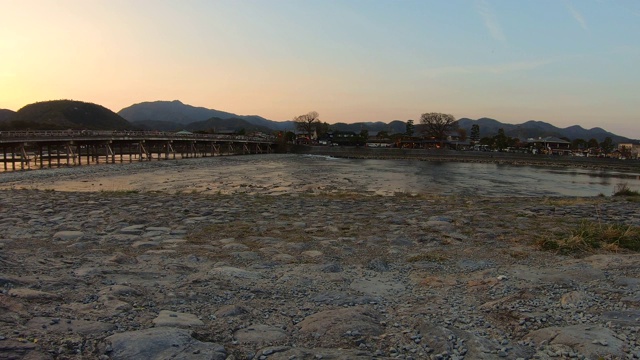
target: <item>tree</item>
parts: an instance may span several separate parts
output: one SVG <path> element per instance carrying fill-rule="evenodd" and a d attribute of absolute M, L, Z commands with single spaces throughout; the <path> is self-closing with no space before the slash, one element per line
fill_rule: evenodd
<path fill-rule="evenodd" d="M 406 124 L 406 127 L 405 134 L 410 137 L 413 136 L 415 129 L 414 124 L 414 120 L 408 120 Z"/>
<path fill-rule="evenodd" d="M 328 123 L 324 122 L 318 122 L 315 127 L 316 132 L 318 137 L 320 137 L 326 135 L 330 130 L 330 126 Z"/>
<path fill-rule="evenodd" d="M 320 122 L 319 118 L 319 114 L 315 111 L 308 112 L 309 113 L 295 117 L 293 120 L 296 124 L 296 128 L 300 131 L 306 132 L 310 140 L 313 132 L 316 128 L 316 127 Z"/>
<path fill-rule="evenodd" d="M 389 138 L 389 136 L 388 132 L 383 130 L 384 131 L 379 131 L 376 136 L 376 138 L 381 139 L 385 139 Z"/>
<path fill-rule="evenodd" d="M 359 135 L 361 139 L 364 143 L 366 143 L 369 137 L 369 133 L 367 129 L 362 129 Z"/>
<path fill-rule="evenodd" d="M 437 140 L 446 140 L 449 133 L 457 129 L 458 124 L 455 118 L 451 114 L 435 113 L 425 113 L 421 115 L 420 123 L 423 125 L 423 134 Z"/>
<path fill-rule="evenodd" d="M 572 148 L 574 149 L 581 150 L 587 148 L 587 141 L 581 138 L 577 138 L 572 141 Z"/>
<path fill-rule="evenodd" d="M 455 131 L 457 131 L 460 143 L 461 142 L 465 142 L 467 139 L 467 132 L 466 130 L 462 128 L 459 128 Z"/>
<path fill-rule="evenodd" d="M 614 145 L 612 140 L 610 137 L 606 137 L 599 145 L 600 145 L 600 147 L 605 154 L 608 154 L 612 152 L 614 148 Z"/>
<path fill-rule="evenodd" d="M 495 147 L 494 146 L 495 141 L 494 137 L 484 137 L 479 140 L 480 145 L 485 145 L 491 148 Z"/>
<path fill-rule="evenodd" d="M 284 133 L 284 138 L 286 142 L 292 143 L 294 142 L 296 137 L 295 133 L 291 131 L 288 131 Z"/>
<path fill-rule="evenodd" d="M 478 124 L 473 124 L 471 128 L 471 132 L 469 137 L 472 143 L 477 143 L 480 139 L 480 128 Z"/>
<path fill-rule="evenodd" d="M 503 128 L 498 129 L 498 134 L 494 137 L 495 141 L 495 145 L 499 150 L 503 150 L 509 146 L 509 140 L 511 140 L 507 137 Z"/>
<path fill-rule="evenodd" d="M 587 146 L 588 144 L 588 148 L 598 148 L 599 146 L 598 141 L 594 138 L 592 138 L 588 141 Z"/>

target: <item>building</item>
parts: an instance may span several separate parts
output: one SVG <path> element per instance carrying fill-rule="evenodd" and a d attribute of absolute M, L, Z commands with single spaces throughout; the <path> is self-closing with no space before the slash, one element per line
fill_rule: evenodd
<path fill-rule="evenodd" d="M 379 138 L 376 136 L 369 136 L 368 141 L 367 139 L 366 145 L 367 147 L 378 148 L 388 148 L 393 147 L 394 143 L 393 142 L 390 138 Z"/>
<path fill-rule="evenodd" d="M 571 142 L 555 137 L 550 137 L 540 138 L 534 139 L 530 138 L 527 141 L 533 153 L 540 154 L 567 155 L 571 155 Z"/>
<path fill-rule="evenodd" d="M 301 144 L 308 145 L 317 143 L 318 139 L 317 130 L 316 132 L 315 128 L 311 134 L 307 133 L 309 132 L 297 130 L 294 132 L 295 136 L 296 141 L 295 139 L 296 144 Z"/>
<path fill-rule="evenodd" d="M 640 144 L 626 143 L 621 143 L 620 145 L 619 143 L 617 150 L 620 152 L 621 156 L 625 158 L 636 159 L 640 158 Z"/>

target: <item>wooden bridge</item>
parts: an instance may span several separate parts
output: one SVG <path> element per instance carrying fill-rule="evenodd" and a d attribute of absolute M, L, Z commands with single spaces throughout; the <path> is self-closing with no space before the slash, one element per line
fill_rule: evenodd
<path fill-rule="evenodd" d="M 194 134 L 186 132 L 130 131 L 111 131 L 70 130 L 66 131 L 20 131 L 0 132 L 0 158 L 4 171 L 61 166 L 74 166 L 89 164 L 160 160 L 228 155 L 269 153 L 273 152 L 276 142 L 275 137 L 269 136 L 260 137 L 252 136 L 205 134 Z"/>

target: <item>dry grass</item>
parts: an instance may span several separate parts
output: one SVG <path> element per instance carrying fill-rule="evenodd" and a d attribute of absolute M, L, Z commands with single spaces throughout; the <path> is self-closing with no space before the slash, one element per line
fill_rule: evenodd
<path fill-rule="evenodd" d="M 437 252 L 432 252 L 428 253 L 422 253 L 411 256 L 405 260 L 409 263 L 422 262 L 430 262 L 443 263 L 449 260 L 447 256 L 441 253 Z"/>
<path fill-rule="evenodd" d="M 584 221 L 573 229 L 568 236 L 556 238 L 556 237 L 543 239 L 537 242 L 541 249 L 555 251 L 562 254 L 573 255 L 578 255 L 588 253 L 592 253 L 598 250 L 611 251 L 615 252 L 625 250 L 636 251 L 640 251 L 640 228 L 628 225 L 614 224 L 602 224 L 598 222 Z"/>
<path fill-rule="evenodd" d="M 563 206 L 569 206 L 581 204 L 599 204 L 604 200 L 600 198 L 582 197 L 569 198 L 561 197 L 557 198 L 546 198 L 541 202 L 545 205 L 562 207 Z"/>
<path fill-rule="evenodd" d="M 629 187 L 627 183 L 619 183 L 621 184 L 617 184 L 614 188 L 613 196 L 621 196 L 636 197 L 640 197 L 640 192 L 633 190 Z"/>

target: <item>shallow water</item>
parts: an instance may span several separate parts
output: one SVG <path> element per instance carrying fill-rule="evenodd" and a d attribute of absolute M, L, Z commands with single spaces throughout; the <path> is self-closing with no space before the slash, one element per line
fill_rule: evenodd
<path fill-rule="evenodd" d="M 396 193 L 477 196 L 584 196 L 611 195 L 617 185 L 625 183 L 633 190 L 640 190 L 640 174 L 603 170 L 533 166 L 521 166 L 484 163 L 439 162 L 412 160 L 379 160 L 341 159 L 322 156 L 283 154 L 266 154 L 262 155 L 233 156 L 145 162 L 141 163 L 98 165 L 4 173 L 0 174 L 0 188 L 24 188 L 63 191 L 148 191 L 235 194 L 240 193 L 274 195 L 305 192 L 324 193 L 354 192 L 381 195 L 392 195 Z"/>
<path fill-rule="evenodd" d="M 640 190 L 640 174 L 601 170 L 530 166 L 521 166 L 481 163 L 439 162 L 408 160 L 367 160 L 318 158 L 314 161 L 317 168 L 322 168 L 325 173 L 343 177 L 366 177 L 380 190 L 384 191 L 428 193 L 450 195 L 513 196 L 584 196 L 611 195 L 617 185 L 625 183 L 633 190 Z M 325 165 L 319 166 L 324 161 Z"/>

